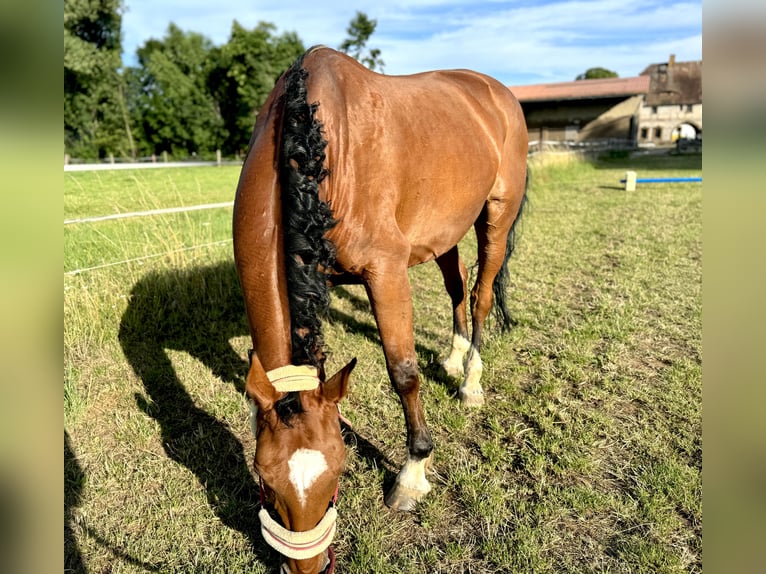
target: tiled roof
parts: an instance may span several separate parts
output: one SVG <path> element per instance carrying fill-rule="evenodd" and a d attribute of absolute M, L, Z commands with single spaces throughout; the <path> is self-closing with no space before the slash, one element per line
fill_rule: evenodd
<path fill-rule="evenodd" d="M 567 100 L 576 99 L 599 98 L 630 96 L 648 93 L 650 86 L 650 76 L 638 76 L 636 77 L 581 80 L 577 81 L 508 87 L 521 102 Z"/>

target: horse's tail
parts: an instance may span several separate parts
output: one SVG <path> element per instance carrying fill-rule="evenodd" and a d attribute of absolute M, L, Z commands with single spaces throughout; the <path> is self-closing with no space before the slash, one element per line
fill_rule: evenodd
<path fill-rule="evenodd" d="M 513 325 L 513 321 L 508 308 L 507 292 L 510 276 L 508 268 L 508 262 L 515 248 L 516 236 L 516 227 L 520 220 L 528 200 L 527 191 L 529 183 L 529 171 L 527 170 L 524 193 L 520 205 L 519 210 L 507 236 L 505 256 L 500 269 L 493 282 L 493 296 L 495 314 L 501 326 L 503 332 L 510 331 Z"/>
<path fill-rule="evenodd" d="M 282 107 L 279 163 L 286 263 L 286 274 L 291 324 L 292 362 L 297 365 L 311 364 L 323 370 L 324 356 L 320 317 L 326 314 L 329 307 L 329 289 L 325 273 L 335 262 L 335 247 L 324 236 L 335 224 L 330 205 L 319 198 L 319 185 L 329 172 L 324 165 L 327 141 L 323 139 L 322 125 L 315 115 L 318 104 L 308 102 L 306 82 L 309 73 L 303 66 L 304 54 L 298 58 L 285 74 L 285 85 Z"/>

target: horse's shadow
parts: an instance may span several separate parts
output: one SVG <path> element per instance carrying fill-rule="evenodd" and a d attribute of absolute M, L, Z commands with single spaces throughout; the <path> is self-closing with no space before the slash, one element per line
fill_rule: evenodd
<path fill-rule="evenodd" d="M 279 563 L 260 535 L 258 517 L 259 489 L 246 461 L 252 453 L 245 453 L 241 443 L 225 424 L 197 405 L 186 390 L 168 355 L 167 350 L 185 351 L 203 363 L 222 381 L 221 392 L 243 393 L 247 364 L 231 346 L 228 339 L 247 334 L 246 317 L 234 265 L 227 263 L 187 270 L 169 270 L 148 273 L 133 286 L 127 308 L 121 319 L 119 338 L 125 357 L 143 384 L 146 394 L 136 394 L 137 405 L 160 424 L 163 448 L 168 457 L 191 470 L 206 489 L 208 503 L 223 523 L 248 537 L 257 559 L 264 563 Z M 230 383 L 234 388 L 227 387 L 222 383 Z"/>
<path fill-rule="evenodd" d="M 76 517 L 76 509 L 81 503 L 82 493 L 86 480 L 84 471 L 74 451 L 69 434 L 65 428 L 64 435 L 64 571 L 74 574 L 83 574 L 87 572 L 87 568 L 78 544 L 76 530 L 81 530 L 86 536 L 111 553 L 114 558 L 148 572 L 161 572 L 162 570 L 158 565 L 142 561 L 125 550 L 119 545 L 109 540 L 95 528 L 88 525 L 84 519 Z M 0 568 L 2 572 L 13 570 Z"/>
<path fill-rule="evenodd" d="M 227 261 L 216 265 L 185 270 L 170 270 L 151 272 L 143 277 L 133 286 L 127 308 L 121 319 L 119 338 L 125 357 L 143 384 L 146 394 L 136 394 L 136 401 L 140 409 L 159 422 L 164 450 L 168 457 L 192 471 L 206 489 L 208 503 L 223 523 L 248 537 L 258 561 L 268 564 L 279 564 L 279 559 L 261 538 L 258 517 L 259 489 L 248 463 L 254 453 L 246 451 L 226 424 L 199 407 L 186 390 L 168 355 L 167 350 L 183 351 L 200 361 L 223 383 L 230 383 L 233 388 L 222 385 L 221 392 L 243 393 L 248 364 L 230 344 L 230 338 L 249 334 L 243 300 L 233 262 Z M 355 445 L 360 455 L 371 465 L 384 466 L 388 461 L 372 443 L 349 428 L 345 428 L 346 443 Z M 361 330 L 365 336 L 378 337 L 375 325 L 354 321 L 348 325 L 350 331 Z M 394 479 L 384 479 L 384 487 Z"/>
<path fill-rule="evenodd" d="M 79 574 L 86 571 L 73 529 L 74 515 L 75 510 L 80 504 L 85 478 L 82 468 L 72 448 L 69 435 L 65 429 L 64 440 L 64 560 L 65 571 L 72 572 Z"/>

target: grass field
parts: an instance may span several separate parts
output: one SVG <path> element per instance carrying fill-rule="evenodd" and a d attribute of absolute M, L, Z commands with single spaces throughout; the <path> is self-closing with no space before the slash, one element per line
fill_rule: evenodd
<path fill-rule="evenodd" d="M 437 366 L 451 339 L 451 310 L 435 263 L 412 269 L 417 344 L 426 414 L 436 447 L 430 495 L 409 515 L 386 509 L 382 496 L 406 456 L 403 414 L 387 379 L 376 328 L 362 288 L 335 289 L 325 333 L 330 352 L 329 373 L 358 356 L 344 413 L 354 426 L 346 435 L 348 462 L 340 483 L 339 526 L 334 545 L 340 573 L 427 572 L 701 572 L 702 511 L 701 506 L 701 185 L 657 183 L 626 194 L 618 182 L 628 168 L 647 175 L 701 175 L 700 157 L 669 157 L 591 162 L 549 157 L 533 165 L 530 200 L 511 268 L 511 311 L 518 325 L 504 336 L 490 323 L 483 353 L 486 406 L 474 412 L 459 407 L 456 382 L 442 377 Z M 280 558 L 261 541 L 257 516 L 258 492 L 251 465 L 254 449 L 243 392 L 248 334 L 231 253 L 230 207 L 212 210 L 74 225 L 64 227 L 65 562 L 74 572 L 274 572 Z M 65 173 L 65 219 L 232 200 L 239 168 Z M 473 233 L 460 244 L 467 266 L 476 262 Z"/>

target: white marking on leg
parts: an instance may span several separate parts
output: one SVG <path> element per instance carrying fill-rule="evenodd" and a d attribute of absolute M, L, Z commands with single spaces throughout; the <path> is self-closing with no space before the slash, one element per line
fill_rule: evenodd
<path fill-rule="evenodd" d="M 456 377 L 461 377 L 464 373 L 464 358 L 470 347 L 470 342 L 465 338 L 458 334 L 453 334 L 452 346 L 449 357 L 441 364 L 448 375 Z"/>
<path fill-rule="evenodd" d="M 289 480 L 297 492 L 300 503 L 305 506 L 306 495 L 306 491 L 316 480 L 322 474 L 327 470 L 327 465 L 325 457 L 320 451 L 302 448 L 295 451 L 288 462 L 289 471 Z"/>
<path fill-rule="evenodd" d="M 427 480 L 425 474 L 426 465 L 430 458 L 430 456 L 426 458 L 418 460 L 409 458 L 399 473 L 396 480 L 397 484 L 406 488 L 424 494 L 428 493 L 431 489 L 431 485 Z"/>
<path fill-rule="evenodd" d="M 482 375 L 483 367 L 482 361 L 479 352 L 475 347 L 471 347 L 471 351 L 469 355 L 465 379 L 459 390 L 460 397 L 465 402 L 479 402 L 483 400 L 483 391 L 480 380 Z"/>

